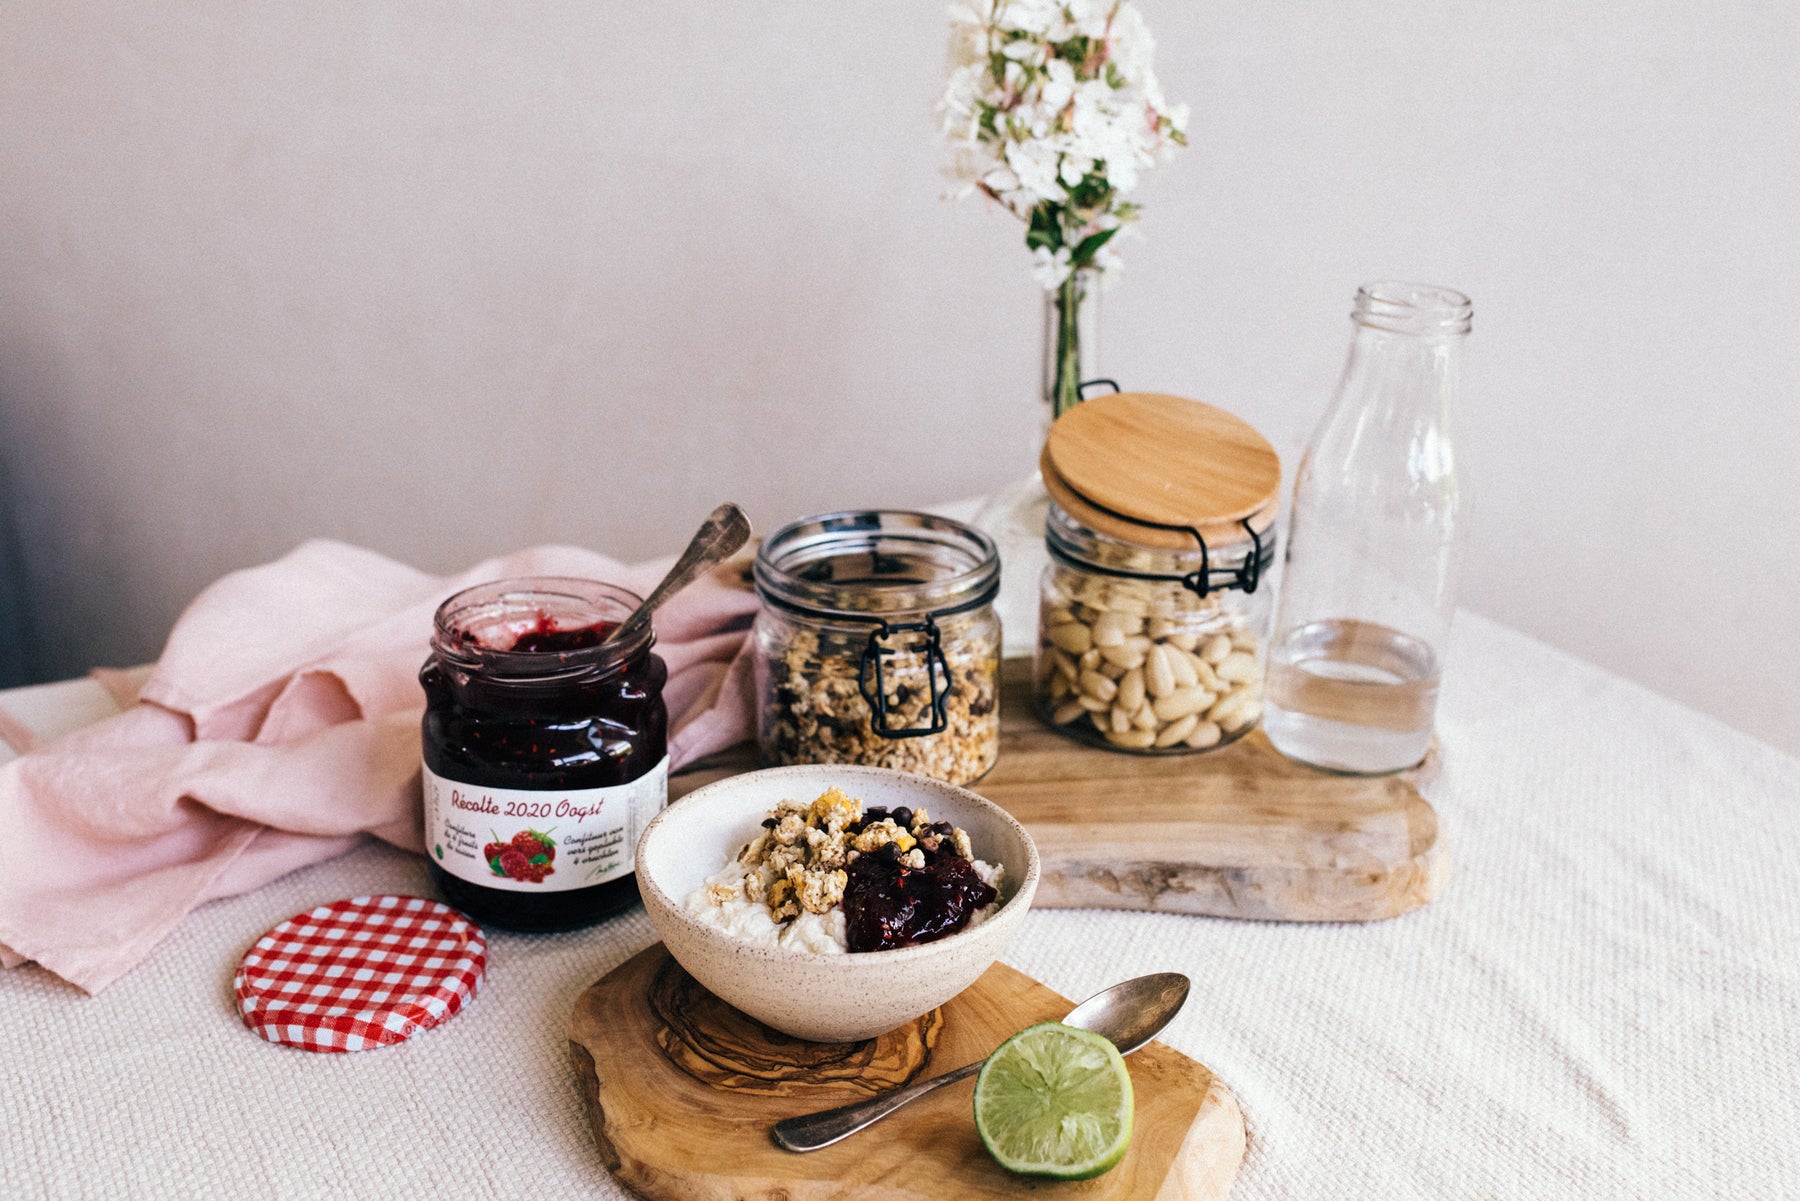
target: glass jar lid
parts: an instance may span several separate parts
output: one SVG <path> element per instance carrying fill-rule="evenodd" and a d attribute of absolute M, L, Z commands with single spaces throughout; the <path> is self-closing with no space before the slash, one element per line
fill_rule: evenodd
<path fill-rule="evenodd" d="M 884 624 L 888 618 L 944 616 L 990 604 L 998 589 L 1000 566 L 996 546 L 984 533 L 954 519 L 918 512 L 890 510 L 856 510 L 817 516 L 790 523 L 765 539 L 756 557 L 754 573 L 758 593 L 766 603 L 805 615 L 860 624 Z"/>

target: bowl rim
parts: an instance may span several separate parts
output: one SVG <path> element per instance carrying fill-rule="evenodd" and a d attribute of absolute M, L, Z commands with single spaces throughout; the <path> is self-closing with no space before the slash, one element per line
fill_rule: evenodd
<path fill-rule="evenodd" d="M 920 774 L 868 765 L 816 765 L 808 764 L 756 769 L 713 781 L 669 804 L 645 827 L 634 856 L 634 868 L 648 911 L 652 892 L 659 907 L 687 930 L 749 958 L 787 965 L 808 964 L 825 971 L 855 971 L 878 965 L 893 965 L 920 961 L 955 952 L 975 936 L 1021 919 L 1035 897 L 1040 875 L 1040 859 L 1032 836 L 1006 809 L 973 790 Z M 951 791 L 990 810 L 1015 832 L 1026 851 L 1025 874 L 996 912 L 980 924 L 931 942 L 877 952 L 832 954 L 761 947 L 738 938 L 689 914 L 681 903 L 674 900 L 656 879 L 642 869 L 643 850 L 671 811 L 713 789 L 751 777 L 814 776 L 831 773 L 916 782 Z"/>

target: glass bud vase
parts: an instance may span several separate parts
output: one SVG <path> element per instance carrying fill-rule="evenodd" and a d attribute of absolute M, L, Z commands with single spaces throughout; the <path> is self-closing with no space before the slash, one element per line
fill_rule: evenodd
<path fill-rule="evenodd" d="M 1459 292 L 1423 285 L 1380 283 L 1359 289 L 1352 316 L 1356 329 L 1337 394 L 1307 448 L 1296 477 L 1287 555 L 1267 676 L 1264 728 L 1274 747 L 1292 759 L 1331 770 L 1377 775 L 1418 764 L 1432 743 L 1437 691 L 1454 608 L 1462 503 L 1451 429 L 1465 337 L 1472 325 L 1472 304 Z"/>
<path fill-rule="evenodd" d="M 995 606 L 1001 620 L 1006 657 L 1029 657 L 1034 651 L 1038 609 L 1037 583 L 1049 561 L 1044 541 L 1050 501 L 1036 467 L 1029 475 L 995 488 L 972 522 L 997 542 L 1002 565 L 1001 590 Z M 1040 389 L 1043 403 L 1033 427 L 1034 454 L 1041 447 L 1053 419 L 1082 400 L 1080 385 L 1099 376 L 1101 272 L 1091 268 L 1074 271 L 1058 288 L 1045 292 L 1043 356 Z"/>
<path fill-rule="evenodd" d="M 1087 268 L 1073 271 L 1056 289 L 1046 292 L 1042 386 L 1050 421 L 1082 401 L 1081 384 L 1099 377 L 1101 275 L 1097 269 Z"/>

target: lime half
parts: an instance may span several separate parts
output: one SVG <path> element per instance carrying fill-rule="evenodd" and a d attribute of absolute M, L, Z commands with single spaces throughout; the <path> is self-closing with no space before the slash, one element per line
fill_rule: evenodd
<path fill-rule="evenodd" d="M 1027 1028 L 1006 1041 L 983 1065 L 974 1088 L 975 1125 L 988 1151 L 1001 1166 L 1016 1173 L 1065 1179 L 1085 1179 L 1103 1173 L 1118 1164 L 1127 1150 L 1133 1127 L 1133 1090 L 1128 1070 L 1117 1048 L 1103 1036 L 1051 1021 Z"/>

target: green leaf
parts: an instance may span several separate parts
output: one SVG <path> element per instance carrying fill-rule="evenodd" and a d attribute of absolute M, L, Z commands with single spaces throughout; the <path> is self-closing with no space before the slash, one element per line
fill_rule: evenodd
<path fill-rule="evenodd" d="M 1071 262 L 1074 267 L 1090 266 L 1095 255 L 1119 231 L 1119 227 L 1100 231 L 1084 239 L 1073 252 Z"/>
<path fill-rule="evenodd" d="M 445 856 L 441 844 L 434 845 L 434 850 L 436 857 L 441 862 Z"/>
<path fill-rule="evenodd" d="M 491 870 L 494 875 L 504 877 L 506 874 L 502 868 L 498 856 L 487 861 Z"/>
<path fill-rule="evenodd" d="M 1060 207 L 1055 205 L 1041 204 L 1032 210 L 1026 237 L 1026 243 L 1029 249 L 1036 250 L 1041 248 L 1053 251 L 1063 246 L 1063 236 Z"/>
<path fill-rule="evenodd" d="M 531 864 L 538 865 L 547 864 L 549 861 L 549 857 L 543 853 L 532 857 L 529 861 Z"/>

